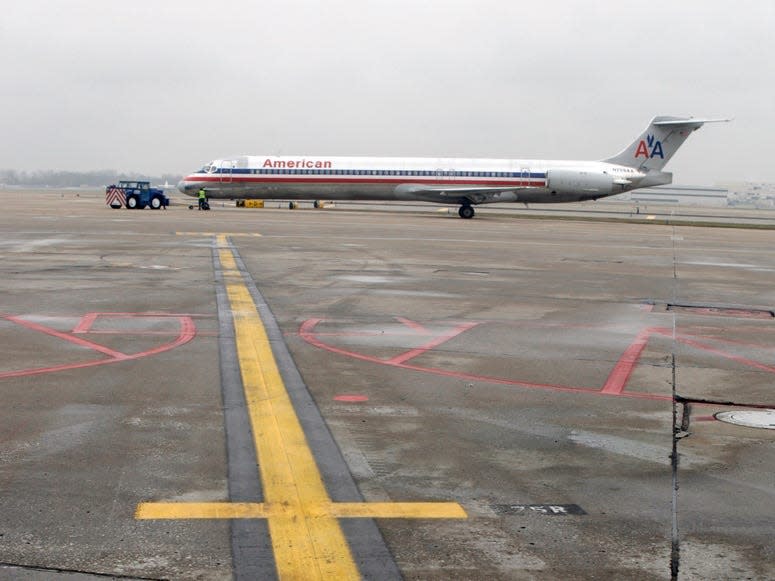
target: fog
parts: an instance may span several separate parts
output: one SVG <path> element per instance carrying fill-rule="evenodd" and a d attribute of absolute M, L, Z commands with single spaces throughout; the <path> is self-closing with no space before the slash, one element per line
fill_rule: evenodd
<path fill-rule="evenodd" d="M 218 3 L 176 0 L 131 2 L 28 0 L 4 6 L 0 37 L 4 66 L 0 81 L 0 169 L 81 171 L 108 168 L 156 175 L 189 173 L 213 158 L 241 154 L 435 156 L 558 159 L 600 159 L 615 154 L 634 139 L 655 114 L 734 118 L 734 123 L 705 126 L 689 140 L 665 169 L 675 172 L 675 183 L 708 185 L 725 180 L 775 181 L 775 169 L 769 161 L 775 142 L 775 77 L 771 60 L 775 52 L 775 3 L 762 1 L 540 2 L 415 2 L 293 1 L 270 3 L 229 0 Z"/>

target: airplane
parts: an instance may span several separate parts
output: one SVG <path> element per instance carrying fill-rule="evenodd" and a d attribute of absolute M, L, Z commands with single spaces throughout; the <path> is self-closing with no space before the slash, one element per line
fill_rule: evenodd
<path fill-rule="evenodd" d="M 615 156 L 599 161 L 551 161 L 512 159 L 410 158 L 308 156 L 241 156 L 211 161 L 179 182 L 177 186 L 182 193 L 196 197 L 202 187 L 210 199 L 306 199 L 400 201 L 412 200 L 459 205 L 459 217 L 466 219 L 474 218 L 474 205 L 503 202 L 530 203 L 564 203 L 599 199 L 639 188 L 672 183 L 672 173 L 661 171 L 690 134 L 706 123 L 731 121 L 728 119 L 700 119 L 657 115 L 636 140 Z"/>

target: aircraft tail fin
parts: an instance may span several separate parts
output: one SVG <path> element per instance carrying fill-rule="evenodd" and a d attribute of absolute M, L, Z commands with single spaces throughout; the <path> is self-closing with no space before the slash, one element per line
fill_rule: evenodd
<path fill-rule="evenodd" d="M 665 116 L 657 116 L 650 123 L 644 132 L 631 144 L 617 155 L 603 161 L 611 163 L 636 168 L 645 173 L 652 171 L 661 171 L 671 158 L 692 132 L 700 128 L 704 123 L 732 121 L 729 119 L 700 119 Z"/>

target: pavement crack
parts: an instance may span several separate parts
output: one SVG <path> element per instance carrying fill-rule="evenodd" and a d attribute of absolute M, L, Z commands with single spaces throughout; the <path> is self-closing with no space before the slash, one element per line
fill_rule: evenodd
<path fill-rule="evenodd" d="M 688 435 L 683 429 L 684 422 L 688 430 L 689 412 L 688 405 L 683 404 L 681 425 L 678 424 L 678 408 L 679 402 L 676 393 L 676 378 L 675 353 L 674 350 L 671 358 L 672 368 L 672 447 L 670 456 L 672 479 L 671 528 L 671 544 L 670 561 L 671 581 L 677 581 L 679 572 L 680 560 L 680 538 L 678 528 L 678 492 L 679 488 L 678 473 L 679 462 L 678 445 L 679 440 Z"/>
<path fill-rule="evenodd" d="M 708 404 L 729 407 L 758 408 L 756 409 L 770 409 L 775 408 L 775 404 L 754 403 L 727 401 L 710 399 L 704 398 L 686 397 L 676 394 L 674 397 L 676 403 L 687 405 L 692 403 L 701 404 Z"/>
<path fill-rule="evenodd" d="M 108 579 L 112 579 L 132 581 L 169 581 L 168 577 L 141 577 L 121 574 L 100 572 L 56 567 L 51 567 L 14 563 L 0 562 L 0 569 L 5 568 L 11 568 L 22 569 L 30 571 L 35 571 L 68 574 L 78 574 L 87 575 L 95 577 L 103 577 Z"/>

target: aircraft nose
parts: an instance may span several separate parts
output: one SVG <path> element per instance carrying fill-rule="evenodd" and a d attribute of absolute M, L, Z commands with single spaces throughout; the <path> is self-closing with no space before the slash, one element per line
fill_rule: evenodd
<path fill-rule="evenodd" d="M 186 183 L 185 179 L 180 181 L 179 181 L 176 186 L 179 191 L 184 194 L 186 193 Z"/>

